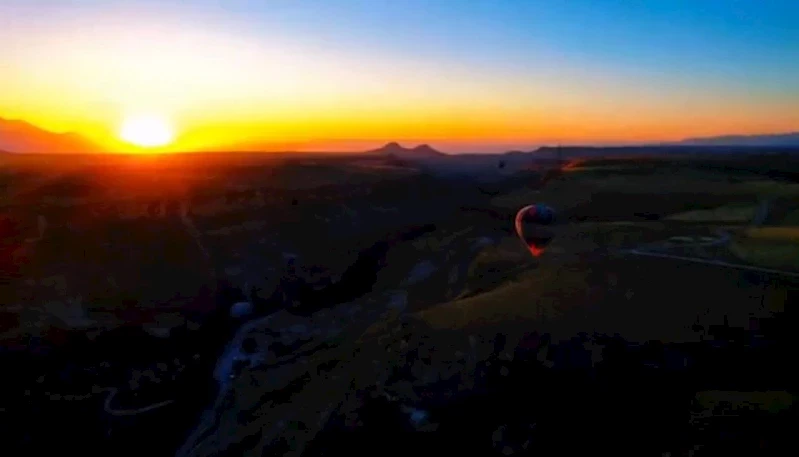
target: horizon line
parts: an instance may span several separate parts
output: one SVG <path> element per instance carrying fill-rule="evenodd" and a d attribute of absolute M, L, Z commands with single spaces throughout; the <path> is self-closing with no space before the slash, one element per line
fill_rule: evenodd
<path fill-rule="evenodd" d="M 441 153 L 449 155 L 500 154 L 511 152 L 533 152 L 545 147 L 584 148 L 647 147 L 678 146 L 685 143 L 717 139 L 728 139 L 799 135 L 799 129 L 786 131 L 742 134 L 731 133 L 703 136 L 693 136 L 670 140 L 632 141 L 627 140 L 574 142 L 566 141 L 544 141 L 521 147 L 514 147 L 510 145 L 522 143 L 507 140 L 499 141 L 484 140 L 462 141 L 455 139 L 438 139 L 444 143 L 456 142 L 465 144 L 459 153 L 436 147 L 433 141 L 421 139 L 396 140 L 392 139 L 369 140 L 363 139 L 314 139 L 302 141 L 274 141 L 275 144 L 295 143 L 301 148 L 301 144 L 328 143 L 370 143 L 376 146 L 364 149 L 339 150 L 331 149 L 294 149 L 276 150 L 262 149 L 214 147 L 182 150 L 170 150 L 168 146 L 160 148 L 137 148 L 127 151 L 116 150 L 105 147 L 90 137 L 78 131 L 72 130 L 60 132 L 44 128 L 23 118 L 11 118 L 0 115 L 0 121 L 23 123 L 49 134 L 61 136 L 75 136 L 97 147 L 98 152 L 21 152 L 4 150 L 0 151 L 17 154 L 58 154 L 62 155 L 77 154 L 147 155 L 201 153 L 245 153 L 284 154 L 293 153 L 350 154 L 366 153 L 377 150 L 393 143 L 407 149 L 426 145 Z M 509 148 L 492 152 L 478 150 L 492 144 L 497 148 L 505 146 Z M 686 146 L 739 146 L 737 145 L 700 145 L 683 144 Z M 469 143 L 480 144 L 472 150 L 467 150 Z M 740 147 L 764 147 L 762 146 L 740 145 Z M 407 147 L 401 145 L 410 143 L 414 146 Z M 269 142 L 264 140 L 264 146 Z"/>

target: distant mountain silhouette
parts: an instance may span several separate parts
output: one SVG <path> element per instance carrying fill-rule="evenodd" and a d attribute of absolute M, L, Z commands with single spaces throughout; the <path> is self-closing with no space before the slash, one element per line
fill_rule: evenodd
<path fill-rule="evenodd" d="M 676 144 L 682 145 L 703 146 L 730 146 L 763 147 L 799 147 L 799 132 L 791 132 L 789 133 L 754 135 L 729 135 L 713 137 L 691 138 L 680 141 Z"/>
<path fill-rule="evenodd" d="M 21 120 L 7 120 L 0 117 L 0 150 L 18 153 L 92 153 L 103 152 L 99 146 L 78 134 L 72 133 L 65 133 L 61 134 L 48 131 Z"/>
<path fill-rule="evenodd" d="M 406 148 L 395 142 L 391 142 L 378 149 L 369 151 L 370 154 L 390 155 L 401 158 L 429 158 L 446 156 L 446 154 L 436 150 L 427 144 L 423 144 L 412 148 Z"/>
<path fill-rule="evenodd" d="M 661 157 L 681 155 L 737 155 L 788 154 L 799 154 L 799 146 L 791 146 L 791 144 L 765 145 L 761 146 L 753 144 L 744 145 L 740 144 L 728 145 L 718 144 L 693 144 L 673 143 L 669 144 L 642 146 L 580 146 L 542 147 L 536 150 L 532 156 L 536 161 L 545 160 L 562 160 L 604 158 L 655 157 Z"/>

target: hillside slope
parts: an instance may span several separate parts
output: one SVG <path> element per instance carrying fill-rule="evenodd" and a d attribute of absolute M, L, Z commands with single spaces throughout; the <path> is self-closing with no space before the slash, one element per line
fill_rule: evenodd
<path fill-rule="evenodd" d="M 0 151 L 6 151 L 20 153 L 95 153 L 102 152 L 102 148 L 77 133 L 58 133 L 47 131 L 27 122 L 19 120 L 7 120 L 0 117 Z"/>

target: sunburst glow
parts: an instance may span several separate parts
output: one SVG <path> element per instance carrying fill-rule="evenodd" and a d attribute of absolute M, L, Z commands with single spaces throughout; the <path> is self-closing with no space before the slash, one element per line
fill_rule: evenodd
<path fill-rule="evenodd" d="M 169 121 L 159 116 L 147 115 L 143 116 L 135 116 L 125 119 L 120 129 L 119 135 L 121 139 L 136 146 L 149 148 L 166 146 L 173 142 L 174 138 L 174 131 Z"/>

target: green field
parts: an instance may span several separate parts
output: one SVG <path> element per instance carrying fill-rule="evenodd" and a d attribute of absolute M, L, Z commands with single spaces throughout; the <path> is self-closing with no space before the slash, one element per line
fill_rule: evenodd
<path fill-rule="evenodd" d="M 699 222 L 716 223 L 720 222 L 727 223 L 746 223 L 750 221 L 755 217 L 757 206 L 753 204 L 732 204 L 706 210 L 697 210 L 674 214 L 665 218 L 669 220 L 691 222 Z"/>

